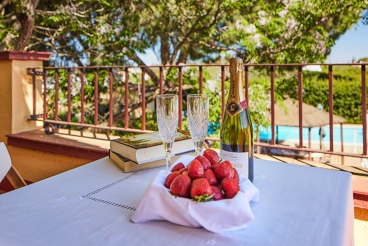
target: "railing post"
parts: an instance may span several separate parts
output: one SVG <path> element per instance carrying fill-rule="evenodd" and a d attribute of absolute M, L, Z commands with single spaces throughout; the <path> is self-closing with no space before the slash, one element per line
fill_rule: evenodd
<path fill-rule="evenodd" d="M 159 68 L 159 76 L 160 74 L 159 79 L 159 94 L 162 94 L 163 92 L 163 68 L 161 65 Z"/>
<path fill-rule="evenodd" d="M 129 74 L 128 67 L 125 67 L 125 85 L 124 102 L 124 128 L 127 129 L 129 128 L 129 111 L 128 113 L 129 107 Z"/>
<path fill-rule="evenodd" d="M 55 111 L 54 120 L 57 121 L 59 120 L 58 113 L 58 103 L 59 95 L 58 97 L 59 89 L 59 71 L 57 68 L 55 71 L 55 103 L 54 101 L 55 105 Z"/>
<path fill-rule="evenodd" d="M 182 66 L 180 66 L 178 67 L 179 71 L 178 69 L 179 86 L 179 110 L 178 115 L 179 113 L 178 126 L 181 131 L 182 129 Z"/>
<path fill-rule="evenodd" d="M 36 110 L 36 70 L 34 67 L 32 70 L 32 86 L 33 84 L 32 88 L 33 102 L 33 109 L 31 117 L 32 120 L 36 120 L 37 119 Z"/>
<path fill-rule="evenodd" d="M 271 101 L 270 105 L 271 107 L 271 130 L 272 136 L 271 141 L 271 145 L 275 145 L 275 102 L 274 93 L 275 89 L 274 82 L 274 67 L 272 64 L 270 67 L 270 83 L 271 83 L 270 87 L 271 89 L 271 93 L 270 97 Z"/>
<path fill-rule="evenodd" d="M 367 155 L 367 108 L 366 103 L 367 105 L 366 96 L 367 96 L 366 93 L 366 67 L 363 63 L 363 65 L 361 65 L 361 69 L 362 87 L 362 114 L 363 132 L 363 155 Z"/>
<path fill-rule="evenodd" d="M 202 94 L 203 88 L 203 73 L 202 66 L 199 66 L 199 94 Z"/>
<path fill-rule="evenodd" d="M 328 68 L 329 89 L 329 112 L 330 138 L 330 151 L 332 152 L 334 151 L 333 134 L 333 72 L 332 65 L 329 65 Z"/>
<path fill-rule="evenodd" d="M 225 96 L 226 98 L 225 91 L 225 66 L 222 65 L 221 68 L 221 93 L 222 97 L 221 102 L 221 120 L 223 119 L 225 111 Z"/>
<path fill-rule="evenodd" d="M 84 82 L 85 75 L 84 77 L 85 73 L 85 69 L 83 68 L 79 71 L 81 71 L 80 77 L 81 83 L 80 94 L 81 100 L 80 104 L 81 110 L 81 118 L 80 120 L 81 124 L 84 124 L 84 116 L 85 112 L 84 107 L 84 96 L 85 98 L 84 90 L 85 80 Z"/>
<path fill-rule="evenodd" d="M 299 112 L 298 116 L 299 124 L 299 148 L 303 148 L 304 144 L 303 146 L 303 81 L 302 70 L 302 66 L 298 66 L 298 106 Z M 308 157 L 310 160 L 310 151 Z"/>
<path fill-rule="evenodd" d="M 68 92 L 67 101 L 67 122 L 70 123 L 71 121 L 71 85 L 70 72 L 70 68 L 68 68 L 67 71 L 67 94 Z"/>
<path fill-rule="evenodd" d="M 99 91 L 98 86 L 99 88 L 98 77 L 98 68 L 95 68 L 94 71 L 94 125 L 97 126 L 98 124 L 98 114 L 99 96 Z"/>
<path fill-rule="evenodd" d="M 141 128 L 144 132 L 146 129 L 146 113 L 145 115 L 146 107 L 145 90 L 145 69 L 146 68 L 142 67 L 142 76 L 141 83 L 142 81 L 141 92 L 141 99 L 142 105 L 141 103 L 142 111 L 142 128 Z"/>
<path fill-rule="evenodd" d="M 113 96 L 113 79 L 112 68 L 110 68 L 108 69 L 109 73 L 109 124 L 108 122 L 109 127 L 112 127 L 113 123 L 113 104 L 112 100 Z"/>
<path fill-rule="evenodd" d="M 244 77 L 245 81 L 245 93 L 246 101 L 249 108 L 249 67 L 245 65 L 244 66 L 244 75 L 245 79 Z"/>
<path fill-rule="evenodd" d="M 341 144 L 341 152 L 344 152 L 344 146 L 343 142 L 344 144 L 343 133 L 343 123 L 340 123 L 340 128 Z M 344 156 L 341 156 L 341 162 L 344 166 Z"/>
<path fill-rule="evenodd" d="M 43 69 L 43 120 L 45 121 L 47 118 L 47 102 L 46 98 L 47 96 L 46 91 L 47 93 L 47 70 L 45 69 Z"/>

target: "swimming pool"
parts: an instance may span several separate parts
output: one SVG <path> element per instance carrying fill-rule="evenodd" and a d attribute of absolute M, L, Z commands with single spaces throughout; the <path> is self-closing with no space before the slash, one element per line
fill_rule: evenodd
<path fill-rule="evenodd" d="M 361 125 L 353 126 L 343 126 L 343 137 L 344 143 L 350 143 L 363 144 L 363 131 Z M 289 140 L 299 140 L 299 128 L 297 127 L 278 126 L 275 130 L 275 134 L 278 134 L 278 138 L 280 141 Z M 261 128 L 260 139 L 264 141 L 271 140 L 271 127 L 266 128 Z M 341 130 L 340 126 L 334 126 L 333 130 L 334 142 L 341 142 Z M 319 129 L 318 127 L 311 129 L 311 140 L 320 141 Z M 326 126 L 322 128 L 326 134 L 322 141 L 329 141 L 330 137 L 330 126 Z M 308 140 L 308 128 L 303 128 L 303 140 Z"/>

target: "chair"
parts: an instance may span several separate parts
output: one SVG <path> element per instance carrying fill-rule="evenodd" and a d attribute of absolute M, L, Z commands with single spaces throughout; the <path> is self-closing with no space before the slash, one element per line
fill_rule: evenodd
<path fill-rule="evenodd" d="M 27 185 L 16 169 L 12 166 L 11 159 L 5 144 L 2 142 L 0 142 L 0 183 L 4 178 L 6 175 L 8 179 L 12 186 L 16 189 Z"/>

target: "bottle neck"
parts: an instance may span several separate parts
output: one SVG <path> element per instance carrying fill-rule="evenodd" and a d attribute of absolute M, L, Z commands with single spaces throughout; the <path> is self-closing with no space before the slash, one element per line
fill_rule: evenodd
<path fill-rule="evenodd" d="M 242 79 L 243 75 L 242 70 L 237 70 L 239 71 L 234 72 L 234 70 L 231 70 L 230 77 L 230 83 L 229 94 L 227 103 L 226 108 L 226 112 L 232 117 L 239 113 L 247 108 L 247 104 L 245 99 L 243 83 L 242 84 Z"/>
<path fill-rule="evenodd" d="M 228 102 L 233 101 L 239 102 L 240 103 L 244 101 L 245 101 L 244 89 L 242 81 L 243 74 L 242 71 L 238 71 L 237 73 L 233 74 L 231 74 L 230 79 L 230 87 L 229 91 Z"/>

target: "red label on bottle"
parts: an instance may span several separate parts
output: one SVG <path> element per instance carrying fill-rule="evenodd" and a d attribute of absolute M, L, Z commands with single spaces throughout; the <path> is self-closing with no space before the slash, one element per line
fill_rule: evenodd
<path fill-rule="evenodd" d="M 240 104 L 243 110 L 247 109 L 248 106 L 246 100 L 245 100 L 241 102 L 240 103 Z"/>

